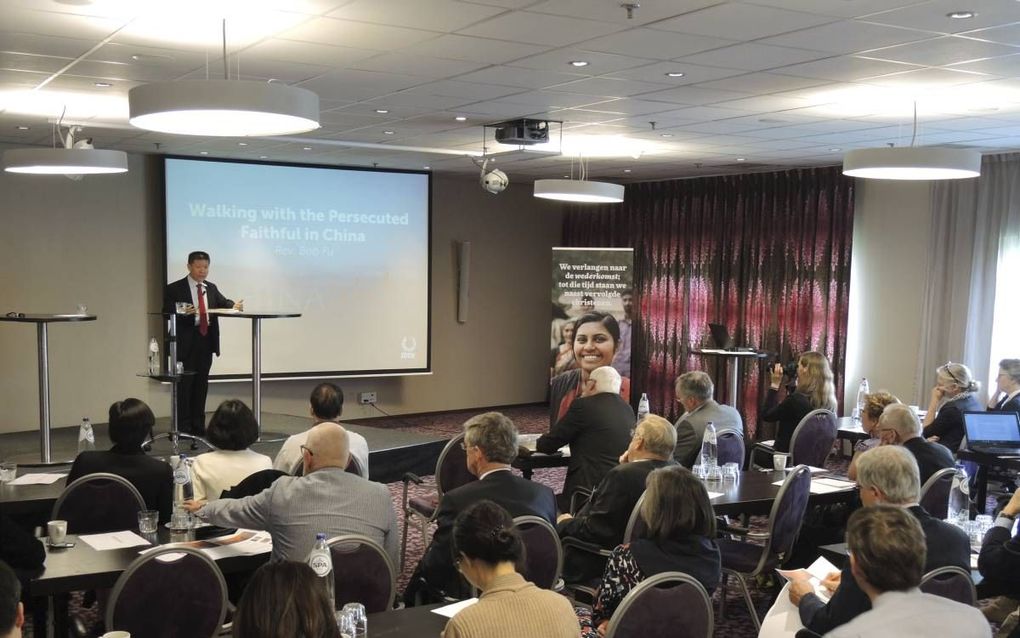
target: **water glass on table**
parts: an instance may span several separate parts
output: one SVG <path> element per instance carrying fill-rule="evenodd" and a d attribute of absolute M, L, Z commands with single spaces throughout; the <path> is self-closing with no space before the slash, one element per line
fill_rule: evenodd
<path fill-rule="evenodd" d="M 340 613 L 349 620 L 349 630 L 353 633 L 350 633 L 351 638 L 367 638 L 367 615 L 364 605 L 360 603 L 346 603 Z"/>
<path fill-rule="evenodd" d="M 785 471 L 788 462 L 789 454 L 783 453 L 774 453 L 773 456 L 774 467 L 774 471 Z"/>
<path fill-rule="evenodd" d="M 142 535 L 153 534 L 157 532 L 158 520 L 159 511 L 153 510 L 143 510 L 138 512 L 138 527 L 139 531 Z"/>
<path fill-rule="evenodd" d="M 7 483 L 14 480 L 16 478 L 17 470 L 17 464 L 12 462 L 0 462 L 0 483 Z"/>
<path fill-rule="evenodd" d="M 735 481 L 739 478 L 740 469 L 739 464 L 735 462 L 732 462 L 722 465 L 722 477 L 724 481 L 731 480 Z"/>

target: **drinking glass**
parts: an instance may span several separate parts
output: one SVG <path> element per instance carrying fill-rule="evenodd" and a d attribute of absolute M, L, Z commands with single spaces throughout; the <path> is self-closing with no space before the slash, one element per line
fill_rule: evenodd
<path fill-rule="evenodd" d="M 144 510 L 138 512 L 138 526 L 140 534 L 151 534 L 157 532 L 158 520 L 158 511 L 154 510 Z"/>
<path fill-rule="evenodd" d="M 789 455 L 785 453 L 773 453 L 774 471 L 785 471 L 787 464 L 787 460 Z"/>
<path fill-rule="evenodd" d="M 16 478 L 17 470 L 17 464 L 12 462 L 0 462 L 0 483 L 6 483 L 12 481 Z"/>

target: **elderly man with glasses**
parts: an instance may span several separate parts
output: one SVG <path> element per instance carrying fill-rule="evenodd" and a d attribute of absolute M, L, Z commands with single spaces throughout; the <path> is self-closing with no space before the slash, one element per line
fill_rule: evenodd
<path fill-rule="evenodd" d="M 883 411 L 879 419 L 878 432 L 882 445 L 900 445 L 912 453 L 919 467 L 921 485 L 925 484 L 930 477 L 939 470 L 956 466 L 952 453 L 944 446 L 928 441 L 921 436 L 921 424 L 917 416 L 911 408 L 902 404 L 890 404 Z"/>

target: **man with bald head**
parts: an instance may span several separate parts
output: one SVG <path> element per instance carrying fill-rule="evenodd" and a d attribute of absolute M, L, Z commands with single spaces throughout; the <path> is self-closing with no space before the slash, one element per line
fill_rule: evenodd
<path fill-rule="evenodd" d="M 349 454 L 347 431 L 337 423 L 327 422 L 315 426 L 308 433 L 307 441 L 301 448 L 304 475 L 300 477 L 282 477 L 261 493 L 241 499 L 221 499 L 208 502 L 196 501 L 187 503 L 188 509 L 204 521 L 221 526 L 265 530 L 271 534 L 273 542 L 273 560 L 305 560 L 313 545 L 317 533 L 325 533 L 327 538 L 343 534 L 360 534 L 375 540 L 386 550 L 394 564 L 398 564 L 397 522 L 388 490 L 384 485 L 371 482 L 357 475 L 345 472 Z"/>

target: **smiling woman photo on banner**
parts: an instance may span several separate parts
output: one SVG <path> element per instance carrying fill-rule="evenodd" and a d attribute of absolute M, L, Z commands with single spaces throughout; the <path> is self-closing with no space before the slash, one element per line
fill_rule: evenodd
<path fill-rule="evenodd" d="M 576 319 L 573 337 L 573 354 L 578 367 L 554 377 L 551 382 L 550 399 L 550 427 L 556 424 L 567 411 L 575 399 L 580 397 L 591 372 L 597 368 L 611 365 L 616 354 L 620 343 L 620 334 L 619 323 L 611 314 L 600 312 L 591 312 Z M 624 400 L 630 402 L 630 378 L 623 378 L 620 393 Z"/>

